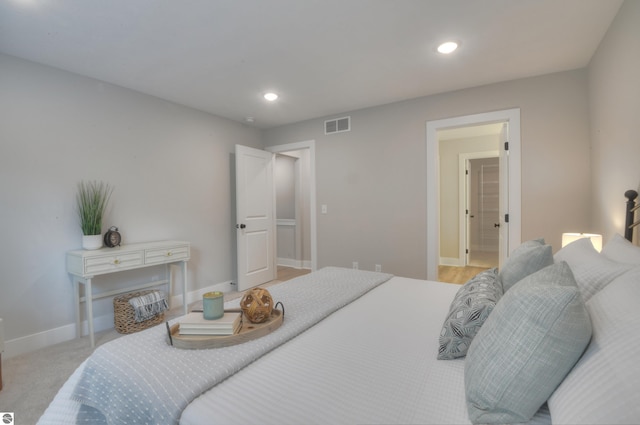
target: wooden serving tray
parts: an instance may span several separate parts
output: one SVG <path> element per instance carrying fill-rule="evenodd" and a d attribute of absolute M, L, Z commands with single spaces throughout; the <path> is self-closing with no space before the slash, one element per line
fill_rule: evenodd
<path fill-rule="evenodd" d="M 171 326 L 167 323 L 167 327 L 169 335 L 167 339 L 169 344 L 177 348 L 186 349 L 205 349 L 225 347 L 243 343 L 266 335 L 279 328 L 283 322 L 284 312 L 273 308 L 270 318 L 266 321 L 261 323 L 252 323 L 243 315 L 241 328 L 236 334 L 216 336 L 214 335 L 179 335 L 179 322 Z M 240 308 L 231 310 L 227 309 L 226 312 L 241 312 Z"/>

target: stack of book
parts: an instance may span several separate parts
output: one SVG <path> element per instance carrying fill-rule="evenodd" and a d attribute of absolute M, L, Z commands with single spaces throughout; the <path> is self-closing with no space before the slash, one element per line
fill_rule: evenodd
<path fill-rule="evenodd" d="M 222 318 L 211 320 L 204 319 L 202 312 L 191 312 L 179 321 L 179 335 L 232 335 L 238 332 L 241 326 L 241 312 L 225 312 Z"/>

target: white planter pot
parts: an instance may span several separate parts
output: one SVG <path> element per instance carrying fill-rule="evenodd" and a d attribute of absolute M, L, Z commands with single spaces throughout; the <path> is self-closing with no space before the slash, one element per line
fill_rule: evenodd
<path fill-rule="evenodd" d="M 88 250 L 94 250 L 102 248 L 103 244 L 103 239 L 102 235 L 83 235 L 82 241 L 82 245 L 83 249 Z"/>

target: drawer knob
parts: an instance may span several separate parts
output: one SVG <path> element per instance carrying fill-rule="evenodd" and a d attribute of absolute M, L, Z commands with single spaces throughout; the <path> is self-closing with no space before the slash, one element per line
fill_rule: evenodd
<path fill-rule="evenodd" d="M 170 251 L 168 251 L 167 254 L 167 256 L 172 256 L 172 252 Z"/>
<path fill-rule="evenodd" d="M 116 265 L 120 264 L 120 260 L 119 259 L 115 259 L 114 262 L 115 266 Z"/>

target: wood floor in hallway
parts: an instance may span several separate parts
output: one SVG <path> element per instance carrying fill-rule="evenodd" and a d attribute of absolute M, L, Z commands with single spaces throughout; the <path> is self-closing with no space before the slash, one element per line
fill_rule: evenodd
<path fill-rule="evenodd" d="M 291 267 L 281 266 L 277 266 L 277 275 L 276 279 L 257 286 L 264 288 L 268 288 L 270 286 L 301 276 L 308 274 L 312 271 L 308 269 L 299 269 Z M 242 296 L 245 292 L 231 291 L 224 294 L 225 302 Z"/>
<path fill-rule="evenodd" d="M 463 267 L 455 266 L 438 266 L 438 281 L 443 282 L 461 284 L 465 283 L 474 276 L 479 273 L 487 269 L 487 267 L 467 266 Z"/>
<path fill-rule="evenodd" d="M 291 267 L 281 266 L 277 266 L 277 281 L 284 281 L 289 280 L 296 277 L 308 274 L 312 271 L 308 269 L 299 269 Z"/>
<path fill-rule="evenodd" d="M 463 284 L 477 274 L 489 268 L 484 266 L 468 266 L 464 267 L 452 266 L 438 266 L 438 281 L 459 284 Z M 277 273 L 277 279 L 259 286 L 267 287 L 277 283 L 310 273 L 312 271 L 308 269 L 300 269 L 282 266 L 278 266 Z M 228 294 L 232 296 L 236 294 Z"/>

